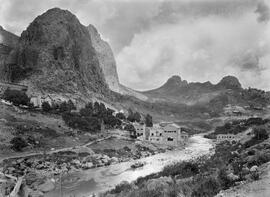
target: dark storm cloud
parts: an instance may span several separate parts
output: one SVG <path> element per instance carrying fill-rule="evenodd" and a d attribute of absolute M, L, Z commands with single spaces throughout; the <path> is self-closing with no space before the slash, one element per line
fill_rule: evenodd
<path fill-rule="evenodd" d="M 255 11 L 255 13 L 257 13 L 259 15 L 257 19 L 260 22 L 268 22 L 270 18 L 270 9 L 267 4 L 263 1 L 262 1 L 258 3 L 257 8 Z"/>

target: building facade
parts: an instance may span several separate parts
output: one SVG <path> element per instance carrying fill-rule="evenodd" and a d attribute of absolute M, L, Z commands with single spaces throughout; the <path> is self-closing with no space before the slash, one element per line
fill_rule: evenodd
<path fill-rule="evenodd" d="M 149 140 L 150 141 L 154 143 L 163 143 L 163 130 L 161 128 L 157 127 L 153 127 L 150 129 L 150 133 Z"/>
<path fill-rule="evenodd" d="M 145 128 L 146 128 L 144 124 L 136 123 L 133 124 L 133 125 L 135 129 L 136 133 L 136 137 L 139 139 L 144 140 L 146 140 L 146 135 Z"/>
<path fill-rule="evenodd" d="M 240 140 L 238 136 L 233 134 L 218 134 L 217 137 L 217 143 L 221 143 L 222 142 L 227 141 L 231 143 L 235 143 L 239 141 Z"/>
<path fill-rule="evenodd" d="M 137 123 L 134 123 L 133 125 L 135 129 L 135 132 L 130 132 L 131 136 L 138 138 L 137 139 L 150 141 L 151 142 L 161 144 L 165 144 L 171 146 L 176 146 L 187 143 L 189 138 L 189 137 L 188 133 L 184 131 L 184 129 L 173 123 L 162 123 L 158 125 L 154 125 L 153 127 L 146 127 L 145 125 Z"/>

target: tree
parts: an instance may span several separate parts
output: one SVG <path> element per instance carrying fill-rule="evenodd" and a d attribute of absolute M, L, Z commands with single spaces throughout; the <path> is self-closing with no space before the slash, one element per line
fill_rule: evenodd
<path fill-rule="evenodd" d="M 27 105 L 27 107 L 30 103 L 30 99 L 26 94 L 25 92 L 17 90 L 10 90 L 9 88 L 7 89 L 6 89 L 4 93 L 3 98 L 4 99 L 11 102 L 15 105 L 17 106 L 22 105 Z"/>
<path fill-rule="evenodd" d="M 124 114 L 120 112 L 116 114 L 116 118 L 120 119 L 121 120 L 125 120 L 126 118 Z"/>
<path fill-rule="evenodd" d="M 145 119 L 145 123 L 147 127 L 152 127 L 153 126 L 152 117 L 153 116 L 151 116 L 148 114 L 147 114 Z"/>
<path fill-rule="evenodd" d="M 43 111 L 48 112 L 52 109 L 50 105 L 47 101 L 46 101 L 42 103 L 42 107 L 41 105 Z"/>
<path fill-rule="evenodd" d="M 69 99 L 67 103 L 68 107 L 68 111 L 76 110 L 76 107 L 72 100 Z"/>
<path fill-rule="evenodd" d="M 27 143 L 23 138 L 19 137 L 14 137 L 10 142 L 12 145 L 12 149 L 14 149 L 16 151 L 22 151 L 22 149 L 28 145 Z"/>
<path fill-rule="evenodd" d="M 255 128 L 254 131 L 254 139 L 259 140 L 263 140 L 268 139 L 268 135 L 267 131 L 263 128 Z"/>
<path fill-rule="evenodd" d="M 59 107 L 59 111 L 62 113 L 67 112 L 69 111 L 69 107 L 66 101 L 65 101 L 61 103 Z"/>
<path fill-rule="evenodd" d="M 136 122 L 140 122 L 141 118 L 141 115 L 137 112 L 135 112 L 134 115 L 134 117 L 133 117 Z"/>
<path fill-rule="evenodd" d="M 135 121 L 134 116 L 134 114 L 132 110 L 130 108 L 128 111 L 128 115 L 127 120 L 131 122 L 134 122 Z"/>
<path fill-rule="evenodd" d="M 122 124 L 121 120 L 115 117 L 115 116 L 110 115 L 104 118 L 104 122 L 105 124 L 110 126 L 111 127 L 120 126 Z"/>

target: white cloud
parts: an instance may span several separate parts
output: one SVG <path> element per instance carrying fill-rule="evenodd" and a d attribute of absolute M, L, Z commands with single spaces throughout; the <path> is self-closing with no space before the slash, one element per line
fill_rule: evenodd
<path fill-rule="evenodd" d="M 238 17 L 228 17 L 210 16 L 182 21 L 175 24 L 160 25 L 152 28 L 150 30 L 136 35 L 129 46 L 125 47 L 117 56 L 117 60 L 120 79 L 129 86 L 139 89 L 146 89 L 155 87 L 162 84 L 171 75 L 178 74 L 189 81 L 211 81 L 215 83 L 219 81 L 224 75 L 234 75 L 239 77 L 244 86 L 254 86 L 267 89 L 270 89 L 270 79 L 266 78 L 264 73 L 268 72 L 268 63 L 269 58 L 263 54 L 258 54 L 258 51 L 264 50 L 269 46 L 270 42 L 267 42 L 270 34 L 266 30 L 267 25 L 258 23 L 254 13 L 248 13 Z M 260 65 L 252 65 L 248 71 L 241 66 L 243 57 L 247 53 L 253 53 L 261 59 Z M 267 70 L 256 72 L 252 66 L 263 67 Z M 166 61 L 156 61 L 162 59 L 162 55 Z M 132 73 L 131 75 L 126 73 Z"/>

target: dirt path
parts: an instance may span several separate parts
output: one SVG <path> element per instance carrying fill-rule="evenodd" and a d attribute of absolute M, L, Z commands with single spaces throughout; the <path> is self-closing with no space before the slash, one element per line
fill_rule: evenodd
<path fill-rule="evenodd" d="M 13 156 L 9 156 L 1 158 L 0 157 L 0 162 L 1 164 L 4 160 L 9 159 L 23 158 L 26 157 L 35 156 L 44 154 L 43 150 L 38 152 L 30 153 L 22 153 L 18 155 Z M 98 142 L 100 142 L 111 138 L 115 136 L 113 135 L 111 135 L 109 136 L 92 141 L 80 146 L 76 146 L 79 148 L 80 147 L 86 147 Z M 65 151 L 69 151 L 74 149 L 74 147 L 65 147 L 67 148 L 62 148 L 54 150 L 48 151 L 46 151 L 46 154 L 51 154 Z"/>

